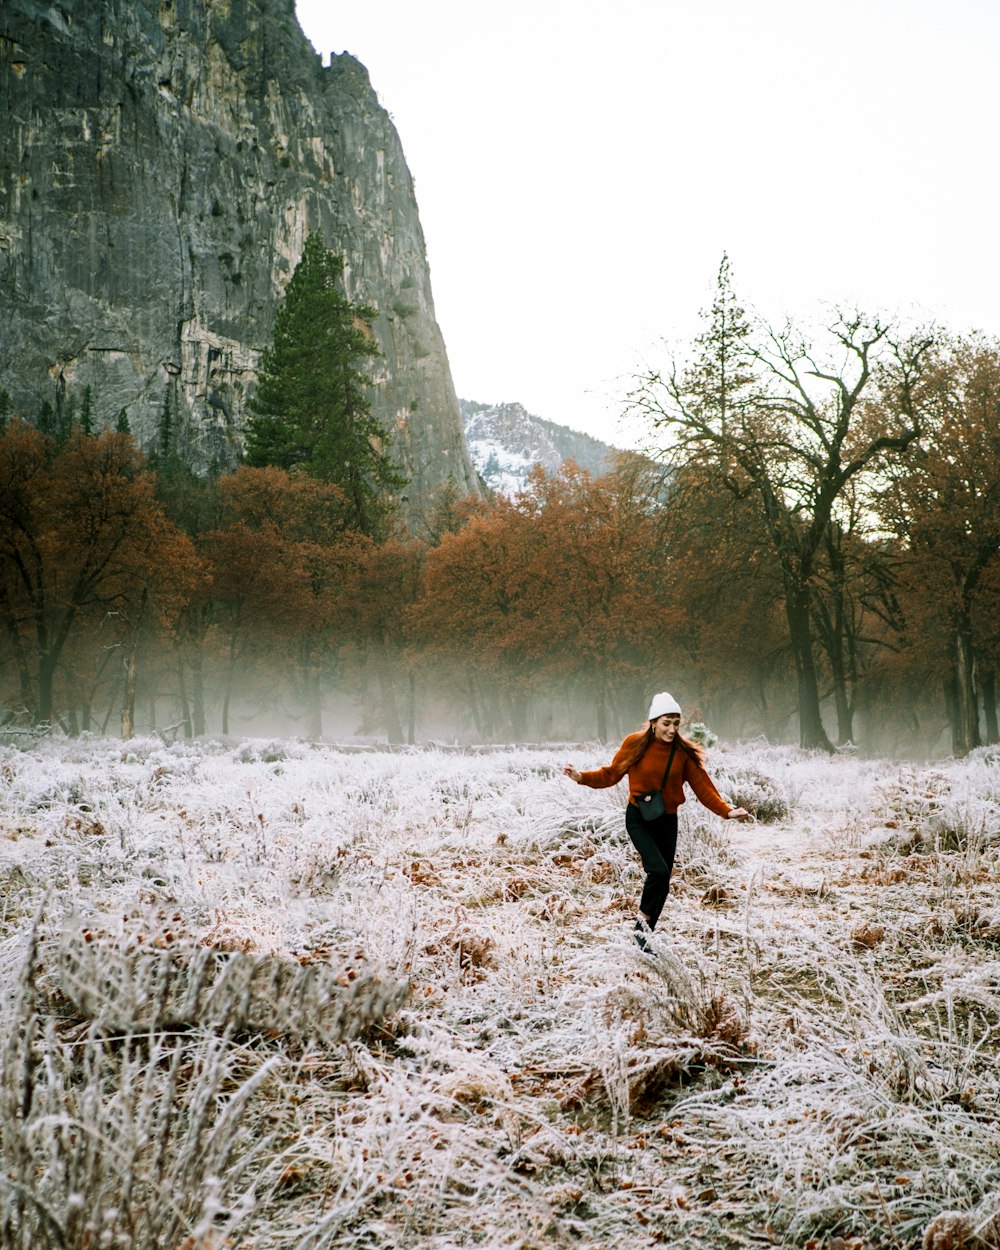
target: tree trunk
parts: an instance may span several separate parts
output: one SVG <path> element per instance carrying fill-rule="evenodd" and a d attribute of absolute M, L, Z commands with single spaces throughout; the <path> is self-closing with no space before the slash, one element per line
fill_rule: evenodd
<path fill-rule="evenodd" d="M 34 721 L 44 726 L 52 721 L 53 703 L 54 676 L 56 665 L 55 657 L 51 653 L 43 655 L 38 670 L 38 693 Z"/>
<path fill-rule="evenodd" d="M 304 683 L 306 699 L 307 731 L 307 737 L 312 740 L 317 741 L 322 738 L 322 700 L 319 675 L 311 671 L 307 671 L 304 675 Z"/>
<path fill-rule="evenodd" d="M 81 702 L 82 732 L 89 732 L 95 720 L 94 707 L 105 672 L 114 661 L 116 648 L 105 647 L 95 674 Z M 109 709 L 113 710 L 117 696 L 116 689 L 117 678 L 113 675 L 117 672 L 117 664 L 112 669 L 112 689 L 110 695 Z M 105 733 L 110 715 L 110 710 L 101 727 L 101 732 Z"/>
<path fill-rule="evenodd" d="M 237 658 L 231 645 L 225 673 L 222 708 L 222 722 L 221 731 L 224 736 L 228 736 L 230 732 L 229 723 L 231 702 Z"/>
<path fill-rule="evenodd" d="M 121 712 L 121 738 L 126 741 L 130 740 L 134 734 L 134 722 L 137 676 L 137 665 L 136 661 L 137 645 L 137 638 L 134 633 L 130 641 L 125 663 L 125 673 L 124 694 Z"/>
<path fill-rule="evenodd" d="M 511 692 L 508 702 L 512 741 L 516 743 L 523 742 L 526 736 L 526 731 L 528 707 L 528 698 L 523 692 Z"/>
<path fill-rule="evenodd" d="M 118 697 L 118 692 L 121 678 L 117 675 L 114 680 L 109 698 L 105 715 L 102 723 L 100 733 L 106 736 L 111 718 L 114 712 Z"/>
<path fill-rule="evenodd" d="M 780 704 L 776 708 L 768 695 L 768 675 L 764 667 L 758 667 L 754 674 L 754 686 L 755 696 L 754 701 L 759 710 L 760 720 L 764 735 L 768 742 L 780 741 L 783 730 L 783 725 L 780 713 Z"/>
<path fill-rule="evenodd" d="M 393 745 L 403 742 L 403 733 L 389 657 L 384 647 L 379 647 L 377 660 L 379 689 L 382 712 L 382 721 L 387 733 L 388 742 Z"/>
<path fill-rule="evenodd" d="M 1000 742 L 1000 727 L 998 721 L 996 685 L 996 673 L 991 669 L 981 675 L 980 686 L 983 700 L 987 743 L 992 744 Z"/>
<path fill-rule="evenodd" d="M 959 714 L 959 703 L 955 673 L 956 664 L 952 663 L 950 672 L 944 683 L 944 697 L 946 716 L 951 733 L 953 750 L 957 749 L 955 745 L 961 736 L 961 728 Z"/>
<path fill-rule="evenodd" d="M 964 755 L 981 744 L 979 727 L 978 700 L 975 682 L 975 658 L 971 638 L 971 631 L 963 621 L 956 632 L 955 645 L 955 691 L 957 703 L 955 723 L 957 734 L 953 735 L 953 750 L 956 755 Z"/>
<path fill-rule="evenodd" d="M 853 701 L 846 654 L 842 605 L 838 603 L 826 630 L 825 649 L 830 666 L 832 690 L 837 718 L 837 745 L 853 742 Z"/>
<path fill-rule="evenodd" d="M 469 705 L 472 713 L 474 726 L 478 737 L 482 739 L 484 732 L 484 728 L 478 696 L 476 680 L 475 676 L 470 673 L 468 677 L 468 691 Z"/>
<path fill-rule="evenodd" d="M 193 729 L 190 705 L 188 697 L 184 672 L 184 661 L 179 658 L 177 664 L 178 686 L 181 705 L 181 716 L 184 727 L 184 735 L 187 740 L 193 737 Z"/>
<path fill-rule="evenodd" d="M 797 588 L 791 593 L 786 593 L 786 610 L 791 644 L 795 662 L 798 692 L 798 709 L 800 725 L 800 746 L 806 749 L 821 749 L 833 754 L 833 747 L 822 724 L 817 674 L 812 642 L 808 590 Z"/>
<path fill-rule="evenodd" d="M 839 671 L 835 669 L 833 674 L 834 694 L 838 725 L 837 740 L 838 746 L 854 742 L 853 717 L 854 713 L 850 698 L 846 677 L 841 666 Z"/>
<path fill-rule="evenodd" d="M 199 737 L 206 735 L 205 695 L 201 653 L 197 652 L 192 660 L 192 711 L 194 736 Z"/>
<path fill-rule="evenodd" d="M 814 618 L 819 640 L 828 658 L 838 727 L 837 740 L 839 746 L 853 741 L 854 688 L 856 684 L 856 666 L 852 649 L 848 643 L 848 622 L 850 614 L 847 607 L 845 562 L 841 544 L 842 534 L 834 524 L 827 533 L 824 545 L 829 563 L 829 580 L 824 592 L 816 597 Z"/>
<path fill-rule="evenodd" d="M 415 745 L 416 696 L 416 685 L 414 672 L 411 668 L 408 673 L 407 714 L 407 743 L 411 746 Z"/>
<path fill-rule="evenodd" d="M 125 665 L 125 684 L 121 718 L 122 740 L 130 740 L 134 733 L 137 678 L 137 653 L 140 627 L 144 617 L 148 599 L 148 589 L 144 588 L 141 595 L 137 612 L 132 623 Z"/>
<path fill-rule="evenodd" d="M 597 715 L 597 732 L 598 740 L 603 743 L 608 741 L 608 728 L 607 705 L 605 682 L 603 676 L 599 680 L 597 691 L 596 707 Z"/>
<path fill-rule="evenodd" d="M 28 713 L 37 708 L 37 702 L 34 696 L 32 678 L 24 646 L 16 625 L 12 617 L 4 613 L 4 622 L 9 641 L 9 652 L 14 656 L 18 673 L 20 696 L 23 709 Z"/>

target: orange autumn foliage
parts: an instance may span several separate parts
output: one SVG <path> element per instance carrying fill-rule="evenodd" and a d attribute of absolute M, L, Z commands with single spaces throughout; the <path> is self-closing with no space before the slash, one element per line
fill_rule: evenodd
<path fill-rule="evenodd" d="M 608 703 L 620 685 L 647 672 L 654 654 L 662 658 L 677 609 L 661 600 L 663 548 L 654 512 L 637 486 L 636 461 L 599 480 L 570 464 L 551 479 L 537 470 L 529 489 L 513 501 L 497 499 L 487 513 L 473 517 L 460 532 L 443 536 L 439 548 L 428 552 L 423 593 L 411 612 L 412 636 L 429 650 L 477 680 L 485 698 L 511 700 L 516 731 L 518 701 L 544 681 L 581 687 L 594 699 L 601 733 L 606 727 Z"/>
<path fill-rule="evenodd" d="M 154 478 L 130 436 L 107 431 L 94 437 L 78 431 L 55 453 L 48 439 L 21 421 L 13 421 L 0 439 L 0 612 L 19 675 L 20 697 L 32 721 L 46 723 L 59 713 L 54 700 L 72 704 L 74 691 L 57 689 L 57 678 L 68 644 L 101 621 L 116 621 L 133 639 L 141 618 L 156 622 L 160 631 L 168 630 L 202 571 L 191 542 L 166 518 L 154 495 Z"/>

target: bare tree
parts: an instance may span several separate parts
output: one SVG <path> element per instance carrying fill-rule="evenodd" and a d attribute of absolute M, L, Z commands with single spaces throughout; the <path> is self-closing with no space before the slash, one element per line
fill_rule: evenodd
<path fill-rule="evenodd" d="M 837 315 L 817 346 L 810 344 L 789 324 L 780 331 L 750 322 L 731 294 L 728 261 L 724 258 L 706 331 L 696 340 L 693 360 L 685 366 L 674 363 L 666 374 L 652 371 L 639 378 L 629 398 L 630 408 L 647 416 L 658 435 L 667 437 L 662 456 L 675 465 L 696 462 L 710 471 L 732 492 L 756 502 L 781 573 L 784 608 L 797 679 L 800 744 L 808 748 L 834 749 L 823 725 L 814 630 L 815 599 L 820 561 L 850 485 L 913 443 L 919 435 L 917 388 L 931 339 L 896 340 L 888 324 L 857 312 Z"/>

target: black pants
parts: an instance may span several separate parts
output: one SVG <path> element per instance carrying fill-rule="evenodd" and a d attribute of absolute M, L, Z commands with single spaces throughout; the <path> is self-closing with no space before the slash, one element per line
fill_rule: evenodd
<path fill-rule="evenodd" d="M 634 804 L 629 803 L 626 808 L 626 830 L 641 859 L 646 875 L 640 902 L 640 911 L 649 918 L 649 928 L 655 927 L 667 897 L 676 849 L 678 829 L 677 813 L 667 813 L 653 821 L 645 821 Z"/>

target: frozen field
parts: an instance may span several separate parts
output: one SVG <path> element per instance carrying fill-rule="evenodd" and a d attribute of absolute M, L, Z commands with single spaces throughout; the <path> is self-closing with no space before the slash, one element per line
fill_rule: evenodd
<path fill-rule="evenodd" d="M 177 744 L 94 740 L 0 749 L 0 877 L 2 958 L 0 1244 L 13 1250 L 164 1250 L 505 1247 L 799 1247 L 810 1250 L 1000 1245 L 999 1019 L 1000 1015 L 1000 752 L 926 767 L 821 756 L 768 746 L 712 750 L 709 766 L 723 793 L 761 813 L 757 826 L 726 825 L 689 800 L 683 812 L 675 884 L 650 959 L 629 938 L 642 876 L 622 827 L 623 792 L 582 789 L 558 775 L 565 758 L 590 767 L 610 758 L 596 749 L 361 754 L 280 741 Z"/>

